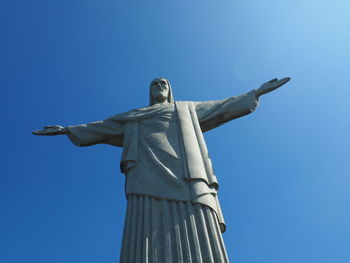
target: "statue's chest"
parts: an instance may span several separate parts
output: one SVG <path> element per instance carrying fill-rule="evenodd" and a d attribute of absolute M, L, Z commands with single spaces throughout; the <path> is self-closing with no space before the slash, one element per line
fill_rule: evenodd
<path fill-rule="evenodd" d="M 155 133 L 172 133 L 178 129 L 177 126 L 178 120 L 174 105 L 168 107 L 166 111 L 163 111 L 152 118 L 142 121 L 141 121 L 140 125 L 144 133 L 150 133 L 148 134 Z"/>

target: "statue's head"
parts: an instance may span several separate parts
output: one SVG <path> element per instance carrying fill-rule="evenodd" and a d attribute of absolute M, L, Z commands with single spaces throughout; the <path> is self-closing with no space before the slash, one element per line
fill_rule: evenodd
<path fill-rule="evenodd" d="M 170 83 L 167 79 L 163 78 L 157 78 L 153 80 L 152 81 L 150 85 L 150 106 L 157 103 L 169 102 L 169 103 L 174 101 L 173 97 Z"/>

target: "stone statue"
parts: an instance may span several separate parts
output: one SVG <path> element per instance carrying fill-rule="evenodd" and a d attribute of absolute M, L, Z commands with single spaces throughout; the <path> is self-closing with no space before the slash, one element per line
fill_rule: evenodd
<path fill-rule="evenodd" d="M 211 162 L 202 133 L 219 126 L 233 119 L 241 117 L 254 111 L 257 106 L 259 97 L 278 88 L 288 82 L 291 78 L 274 79 L 264 84 L 259 88 L 243 95 L 222 100 L 201 102 L 183 101 L 174 101 L 169 81 L 164 78 L 156 78 L 150 84 L 150 106 L 115 115 L 104 120 L 80 125 L 64 127 L 60 126 L 45 126 L 43 130 L 33 131 L 34 135 L 67 135 L 76 146 L 88 146 L 96 144 L 108 144 L 124 148 L 120 164 L 121 171 L 126 175 L 126 196 L 128 204 L 125 220 L 120 262 L 126 263 L 153 262 L 229 262 L 221 234 L 225 229 L 225 224 L 217 196 L 218 182 L 213 172 Z"/>

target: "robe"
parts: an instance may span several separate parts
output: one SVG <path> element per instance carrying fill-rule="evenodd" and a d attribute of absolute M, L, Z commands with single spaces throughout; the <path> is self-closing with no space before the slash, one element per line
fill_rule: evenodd
<path fill-rule="evenodd" d="M 231 120 L 251 113 L 257 107 L 258 101 L 254 90 L 246 94 L 221 100 L 201 102 L 183 101 L 154 105 L 120 114 L 114 115 L 102 121 L 68 127 L 70 140 L 77 146 L 88 146 L 102 143 L 124 148 L 120 163 L 121 170 L 126 176 L 125 190 L 127 198 L 134 207 L 129 209 L 129 203 L 124 229 L 123 247 L 128 251 L 132 248 L 126 248 L 131 241 L 126 240 L 126 235 L 130 235 L 137 224 L 133 228 L 128 221 L 133 221 L 135 214 L 131 216 L 130 209 L 138 215 L 135 206 L 144 211 L 147 202 L 153 204 L 153 207 L 165 207 L 161 203 L 157 204 L 157 200 L 181 202 L 193 205 L 199 209 L 198 215 L 205 215 L 209 216 L 204 220 L 208 225 L 205 229 L 216 224 L 221 232 L 225 232 L 225 224 L 217 195 L 219 184 L 213 171 L 207 148 L 204 140 L 203 133 Z M 191 256 L 198 258 L 192 262 L 201 262 L 203 257 L 213 258 L 212 262 L 226 262 L 224 252 L 218 253 L 217 257 L 222 259 L 215 260 L 214 252 L 207 256 L 202 256 L 201 252 Z M 168 211 L 175 211 L 177 206 L 170 202 L 166 207 L 173 207 Z M 178 260 L 184 257 L 182 252 L 181 257 L 178 255 L 175 261 L 168 261 L 164 259 L 165 262 L 183 262 Z M 193 215 L 192 210 L 188 207 L 188 219 Z M 165 257 L 171 257 L 171 253 L 163 253 Z M 208 207 L 212 214 L 205 212 Z M 125 262 L 135 262 L 129 258 Z M 219 241 L 213 245 L 220 246 Z M 166 208 L 162 208 L 164 216 Z M 143 212 L 141 220 L 145 220 Z M 212 239 L 218 234 L 214 232 Z M 149 238 L 147 232 L 145 238 Z M 174 214 L 169 214 L 172 218 Z M 209 231 L 207 235 L 209 240 Z"/>

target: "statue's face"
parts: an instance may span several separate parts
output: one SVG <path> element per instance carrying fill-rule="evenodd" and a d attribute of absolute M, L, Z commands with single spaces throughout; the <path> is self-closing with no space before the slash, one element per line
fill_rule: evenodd
<path fill-rule="evenodd" d="M 167 100 L 169 91 L 169 87 L 168 83 L 165 79 L 161 78 L 160 78 L 152 81 L 151 86 L 151 95 L 155 103 L 161 103 Z"/>

